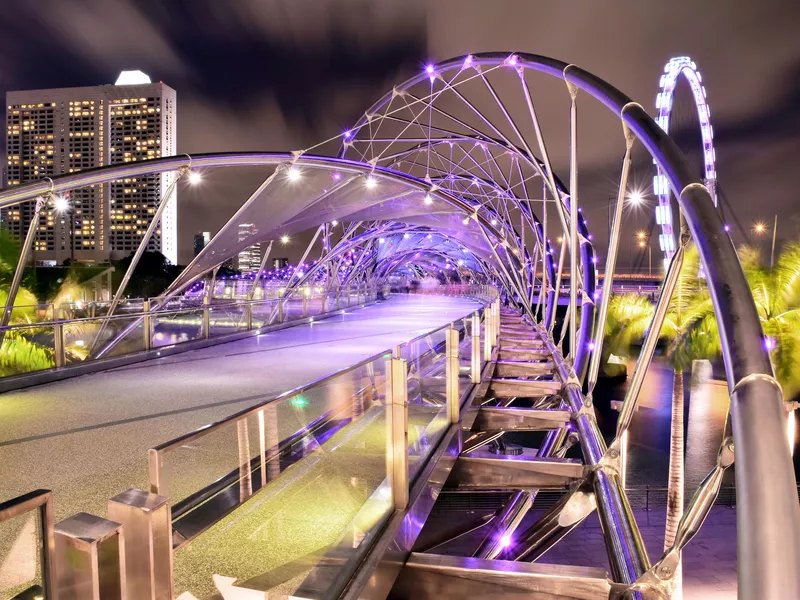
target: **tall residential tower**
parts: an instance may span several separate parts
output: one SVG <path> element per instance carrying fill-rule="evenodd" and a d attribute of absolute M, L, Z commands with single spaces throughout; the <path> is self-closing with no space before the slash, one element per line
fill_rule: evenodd
<path fill-rule="evenodd" d="M 30 181 L 107 165 L 146 160 L 176 154 L 176 92 L 164 83 L 153 83 L 141 71 L 122 72 L 115 85 L 7 92 L 7 148 L 5 185 L 12 186 Z M 37 264 L 60 264 L 67 259 L 90 263 L 97 263 L 126 256 L 136 249 L 173 175 L 163 174 L 145 177 L 127 178 L 73 192 L 69 210 L 61 214 L 49 208 L 43 212 L 34 246 L 34 259 Z M 147 250 L 160 250 L 173 264 L 177 264 L 177 197 L 173 194 Z M 2 223 L 20 238 L 24 237 L 34 210 L 33 201 L 2 211 Z"/>

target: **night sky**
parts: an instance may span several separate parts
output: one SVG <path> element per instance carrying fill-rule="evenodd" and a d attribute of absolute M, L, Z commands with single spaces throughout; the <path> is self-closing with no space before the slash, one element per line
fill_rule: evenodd
<path fill-rule="evenodd" d="M 3 0 L 0 24 L 0 91 L 113 83 L 120 69 L 138 69 L 178 90 L 178 153 L 244 150 L 290 150 L 304 148 L 347 129 L 373 101 L 427 63 L 472 52 L 509 50 L 547 55 L 579 65 L 617 86 L 652 113 L 662 67 L 671 56 L 689 55 L 696 61 L 707 90 L 715 136 L 718 176 L 724 198 L 745 231 L 758 219 L 770 222 L 779 215 L 778 239 L 800 239 L 800 5 L 795 1 L 688 0 L 652 1 L 588 1 L 344 0 L 282 1 L 248 0 Z M 260 180 L 243 176 L 237 185 L 212 185 L 179 195 L 179 242 L 181 263 L 191 258 L 192 235 L 198 230 L 217 230 Z M 607 200 L 618 172 L 621 143 L 586 137 L 582 141 L 586 148 L 584 210 L 604 256 Z M 648 228 L 652 211 L 643 211 L 626 225 L 626 229 Z M 643 155 L 637 163 L 637 179 L 648 183 L 653 176 Z M 690 154 L 695 138 L 689 133 L 680 139 Z M 623 265 L 638 258 L 622 249 Z M 680 110 L 691 126 L 691 106 Z M 745 241 L 742 230 L 734 230 L 735 242 Z"/>

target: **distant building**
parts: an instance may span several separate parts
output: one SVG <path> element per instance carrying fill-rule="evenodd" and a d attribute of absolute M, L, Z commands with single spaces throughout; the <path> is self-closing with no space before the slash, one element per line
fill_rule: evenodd
<path fill-rule="evenodd" d="M 273 269 L 278 269 L 287 267 L 289 263 L 289 259 L 287 258 L 274 258 L 272 261 Z"/>
<path fill-rule="evenodd" d="M 194 256 L 196 257 L 210 241 L 210 232 L 200 232 L 194 235 Z"/>
<path fill-rule="evenodd" d="M 248 247 L 237 255 L 237 268 L 242 274 L 257 273 L 263 260 L 267 245 L 266 243 L 259 243 Z M 238 235 L 239 242 L 244 241 L 256 234 L 256 229 L 254 224 L 250 223 L 239 224 Z"/>
<path fill-rule="evenodd" d="M 147 160 L 176 154 L 176 91 L 162 83 L 153 83 L 141 71 L 125 71 L 114 85 L 7 92 L 6 108 L 7 137 L 5 185 L 9 187 L 30 181 L 107 165 Z M 71 209 L 60 215 L 50 208 L 42 214 L 40 229 L 34 242 L 35 260 L 38 264 L 60 264 L 67 258 L 89 263 L 105 262 L 114 254 L 116 258 L 128 255 L 137 248 L 159 203 L 174 175 L 167 174 L 127 178 L 74 191 L 69 199 Z M 173 264 L 177 264 L 177 199 L 173 193 L 147 249 L 162 252 Z M 20 237 L 24 237 L 33 214 L 34 201 L 2 210 L 0 217 L 7 228 Z"/>

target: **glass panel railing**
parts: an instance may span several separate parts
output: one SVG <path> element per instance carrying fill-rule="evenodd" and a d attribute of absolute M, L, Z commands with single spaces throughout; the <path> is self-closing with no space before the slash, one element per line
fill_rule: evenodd
<path fill-rule="evenodd" d="M 407 360 L 408 386 L 408 431 L 409 453 L 409 480 L 413 481 L 420 469 L 448 426 L 446 399 L 446 332 L 450 325 L 428 333 L 400 346 L 400 358 Z"/>
<path fill-rule="evenodd" d="M 337 561 L 346 556 L 345 564 L 358 563 L 360 542 L 391 512 L 391 495 L 387 477 L 386 439 L 385 370 L 389 354 L 379 355 L 335 375 L 252 408 L 210 426 L 151 450 L 151 488 L 171 500 L 175 543 L 179 547 L 175 555 L 175 595 L 188 591 L 200 598 L 211 597 L 216 591 L 213 575 L 233 577 L 244 586 L 280 594 L 293 594 L 319 561 L 326 560 L 326 554 L 334 551 Z M 249 503 L 246 512 L 232 510 L 267 485 L 271 484 Z"/>
<path fill-rule="evenodd" d="M 181 310 L 164 312 L 160 311 L 154 312 L 151 318 L 153 331 L 152 336 L 152 347 L 157 348 L 202 339 L 204 335 L 203 328 L 203 310 L 201 308 L 192 310 Z"/>
<path fill-rule="evenodd" d="M 96 350 L 110 346 L 104 357 L 112 357 L 146 350 L 144 325 L 141 316 L 128 316 L 120 317 L 116 316 L 110 319 L 82 319 L 74 321 L 67 321 L 63 323 L 63 341 L 66 365 L 78 364 L 86 360 L 92 348 Z M 114 341 L 113 345 L 109 344 Z"/>
<path fill-rule="evenodd" d="M 52 586 L 54 582 L 52 568 L 53 550 L 53 522 L 51 502 L 51 492 L 47 490 L 37 490 L 0 504 L 0 597 L 5 599 L 26 600 L 49 597 L 53 594 Z"/>
<path fill-rule="evenodd" d="M 55 366 L 54 338 L 54 329 L 47 325 L 21 325 L 7 329 L 3 337 L 0 347 L 0 377 L 24 374 L 50 368 Z"/>

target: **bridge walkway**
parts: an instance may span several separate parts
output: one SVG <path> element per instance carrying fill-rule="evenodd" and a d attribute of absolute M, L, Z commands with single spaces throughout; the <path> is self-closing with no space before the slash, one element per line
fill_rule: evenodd
<path fill-rule="evenodd" d="M 325 376 L 466 314 L 478 304 L 465 298 L 403 295 L 314 323 L 129 366 L 3 394 L 0 400 L 0 501 L 39 488 L 53 489 L 56 522 L 80 510 L 104 516 L 108 499 L 130 486 L 147 489 L 147 451 L 156 445 L 286 391 Z"/>

